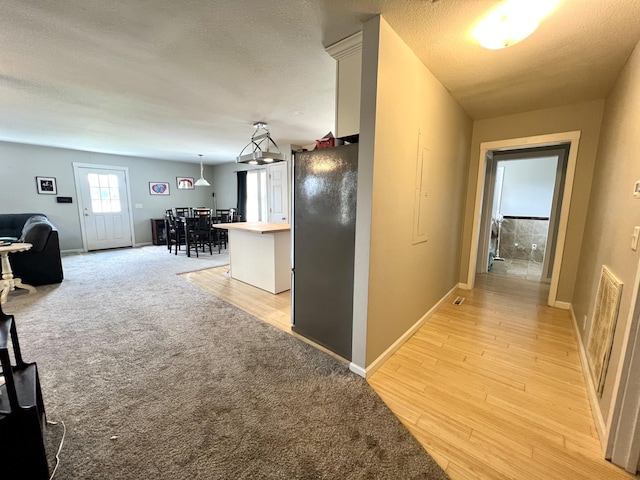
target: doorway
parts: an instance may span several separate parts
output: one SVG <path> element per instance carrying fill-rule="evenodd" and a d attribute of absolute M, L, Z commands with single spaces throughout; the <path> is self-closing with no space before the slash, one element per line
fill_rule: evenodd
<path fill-rule="evenodd" d="M 133 231 L 128 172 L 128 168 L 123 167 L 73 163 L 80 218 L 80 224 L 85 251 L 98 250 L 133 246 Z"/>
<path fill-rule="evenodd" d="M 548 254 L 550 259 L 548 268 L 551 272 L 547 305 L 565 308 L 569 308 L 568 303 L 556 301 L 558 286 L 563 257 L 570 204 L 580 135 L 579 131 L 561 133 L 511 139 L 482 143 L 480 147 L 473 226 L 466 288 L 472 289 L 475 283 L 475 276 L 478 270 L 478 259 L 483 264 L 483 258 L 488 257 L 488 239 L 490 234 L 487 225 L 482 223 L 483 212 L 491 211 L 488 206 L 493 203 L 487 199 L 492 198 L 493 192 L 489 196 L 485 188 L 487 176 L 487 165 L 491 163 L 495 154 L 500 152 L 529 149 L 538 147 L 557 148 L 564 145 L 568 145 L 568 151 L 564 181 L 561 188 L 557 189 L 559 211 L 555 236 L 556 240 L 553 252 Z"/>
<path fill-rule="evenodd" d="M 275 164 L 267 166 L 268 176 L 269 204 L 269 221 L 273 223 L 289 223 L 288 192 L 288 164 L 284 163 Z"/>
<path fill-rule="evenodd" d="M 551 283 L 552 260 L 557 238 L 557 228 L 566 169 L 569 145 L 558 147 L 545 147 L 495 152 L 487 159 L 485 189 L 486 204 L 481 221 L 481 246 L 483 254 L 478 256 L 477 272 L 491 276 L 505 276 L 530 281 Z"/>
<path fill-rule="evenodd" d="M 246 221 L 250 222 L 267 221 L 268 202 L 267 193 L 267 177 L 265 169 L 254 169 L 247 171 L 246 184 L 247 199 L 246 206 Z"/>

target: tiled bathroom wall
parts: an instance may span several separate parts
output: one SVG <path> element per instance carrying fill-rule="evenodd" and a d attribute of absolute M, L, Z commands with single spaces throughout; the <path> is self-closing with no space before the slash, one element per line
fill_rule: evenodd
<path fill-rule="evenodd" d="M 500 239 L 500 256 L 506 259 L 523 260 L 531 261 L 542 264 L 547 242 L 547 238 L 549 223 L 549 219 L 534 219 L 524 218 L 504 217 L 501 228 Z M 536 249 L 531 248 L 535 243 Z"/>

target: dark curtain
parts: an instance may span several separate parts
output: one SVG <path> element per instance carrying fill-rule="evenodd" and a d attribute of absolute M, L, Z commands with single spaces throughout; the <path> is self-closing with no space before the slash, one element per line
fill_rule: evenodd
<path fill-rule="evenodd" d="M 237 212 L 239 217 L 242 221 L 246 221 L 246 215 L 247 193 L 247 171 L 237 171 Z"/>

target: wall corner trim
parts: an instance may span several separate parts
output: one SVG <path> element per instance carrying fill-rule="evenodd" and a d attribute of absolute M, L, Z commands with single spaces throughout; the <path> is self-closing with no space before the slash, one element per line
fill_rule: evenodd
<path fill-rule="evenodd" d="M 603 453 L 604 455 L 607 441 L 606 425 L 599 406 L 598 397 L 590 372 L 586 353 L 581 337 L 573 306 L 569 303 L 569 308 L 575 335 L 578 344 L 583 374 L 585 381 L 589 401 L 593 417 Z"/>
<path fill-rule="evenodd" d="M 573 311 L 571 303 L 567 302 L 557 301 L 554 303 L 554 307 L 557 308 L 565 310 L 571 310 L 573 316 Z"/>
<path fill-rule="evenodd" d="M 354 373 L 364 378 L 367 378 L 367 373 L 366 369 L 352 362 L 349 366 L 349 370 Z"/>
<path fill-rule="evenodd" d="M 417 331 L 458 288 L 459 284 L 456 284 L 428 311 L 412 326 L 400 337 L 384 352 L 377 358 L 366 368 L 364 377 L 368 378 L 383 365 L 385 361 L 389 358 Z"/>
<path fill-rule="evenodd" d="M 362 50 L 362 45 L 363 33 L 360 31 L 333 44 L 325 48 L 325 51 L 332 57 L 337 60 L 347 57 Z"/>

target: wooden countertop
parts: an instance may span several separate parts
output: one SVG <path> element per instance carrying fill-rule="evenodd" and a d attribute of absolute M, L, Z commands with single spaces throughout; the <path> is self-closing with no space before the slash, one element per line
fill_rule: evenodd
<path fill-rule="evenodd" d="M 233 223 L 226 223 L 212 224 L 212 227 L 230 230 L 238 230 L 262 234 L 266 234 L 286 231 L 290 231 L 290 225 L 288 224 L 264 222 L 235 222 Z"/>

